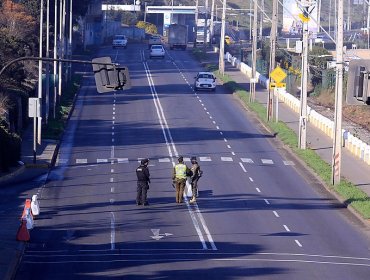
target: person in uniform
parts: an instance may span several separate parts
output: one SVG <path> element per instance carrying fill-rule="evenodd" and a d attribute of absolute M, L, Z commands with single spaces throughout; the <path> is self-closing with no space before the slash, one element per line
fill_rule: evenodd
<path fill-rule="evenodd" d="M 191 181 L 192 193 L 192 197 L 190 201 L 190 203 L 192 203 L 196 202 L 196 197 L 198 197 L 198 180 L 200 179 L 201 175 L 202 171 L 201 173 L 200 167 L 195 156 L 194 155 L 191 159 L 192 167 L 191 165 L 192 176 L 190 177 Z"/>
<path fill-rule="evenodd" d="M 182 203 L 183 201 L 184 192 L 186 184 L 187 175 L 191 172 L 189 168 L 184 164 L 182 155 L 178 159 L 178 164 L 176 164 L 173 170 L 173 174 L 172 178 L 175 184 L 176 194 L 176 203 Z"/>
<path fill-rule="evenodd" d="M 137 191 L 136 204 L 138 205 L 142 205 L 146 206 L 150 204 L 148 202 L 147 199 L 147 192 L 149 188 L 150 179 L 150 175 L 148 166 L 149 162 L 149 159 L 142 159 L 141 162 L 140 166 L 136 168 L 137 182 Z"/>

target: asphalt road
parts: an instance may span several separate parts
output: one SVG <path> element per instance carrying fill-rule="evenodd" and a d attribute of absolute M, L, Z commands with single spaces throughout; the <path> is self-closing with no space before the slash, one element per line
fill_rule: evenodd
<path fill-rule="evenodd" d="M 351 217 L 331 196 L 320 188 L 317 181 L 304 170 L 299 162 L 282 148 L 274 138 L 261 127 L 251 114 L 243 109 L 233 96 L 219 86 L 216 92 L 193 92 L 192 86 L 196 72 L 202 69 L 189 53 L 182 51 L 168 51 L 165 59 L 149 59 L 147 46 L 138 44 L 123 50 L 102 49 L 98 56 L 110 55 L 113 60 L 129 67 L 133 88 L 125 92 L 97 94 L 92 76 L 87 75 L 61 146 L 58 162 L 41 193 L 40 201 L 42 214 L 32 232 L 32 241 L 25 251 L 16 279 L 227 279 L 367 279 L 370 272 L 369 239 L 365 228 Z M 199 180 L 200 196 L 196 204 L 175 204 L 175 191 L 171 186 L 172 169 L 178 155 L 183 155 L 187 161 L 193 155 L 198 157 L 204 176 Z M 148 194 L 150 206 L 135 206 L 136 191 L 135 170 L 140 158 L 149 157 L 152 183 Z"/>

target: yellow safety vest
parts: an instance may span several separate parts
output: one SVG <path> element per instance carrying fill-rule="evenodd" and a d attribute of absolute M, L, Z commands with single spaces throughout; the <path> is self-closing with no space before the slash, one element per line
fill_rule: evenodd
<path fill-rule="evenodd" d="M 186 165 L 184 164 L 178 164 L 175 166 L 176 178 L 179 179 L 186 179 Z"/>

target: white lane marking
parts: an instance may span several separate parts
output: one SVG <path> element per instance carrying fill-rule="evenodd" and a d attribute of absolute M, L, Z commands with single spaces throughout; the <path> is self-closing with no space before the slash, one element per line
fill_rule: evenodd
<path fill-rule="evenodd" d="M 115 248 L 115 217 L 114 212 L 111 212 L 111 250 L 114 250 Z"/>
<path fill-rule="evenodd" d="M 303 247 L 299 241 L 297 240 L 295 240 L 296 244 L 300 247 Z"/>
<path fill-rule="evenodd" d="M 227 145 L 227 148 L 231 149 L 231 146 L 229 145 Z"/>
<path fill-rule="evenodd" d="M 128 158 L 117 158 L 117 162 L 120 163 L 128 163 L 129 162 Z"/>
<path fill-rule="evenodd" d="M 276 217 L 280 217 L 278 213 L 275 211 L 273 211 L 273 212 Z"/>
<path fill-rule="evenodd" d="M 261 190 L 258 188 L 256 188 L 256 191 L 259 193 L 261 193 Z"/>
<path fill-rule="evenodd" d="M 76 159 L 76 164 L 87 164 L 87 159 Z"/>
<path fill-rule="evenodd" d="M 290 229 L 287 227 L 289 226 L 283 225 L 286 231 L 289 232 L 290 232 Z"/>
<path fill-rule="evenodd" d="M 223 132 L 220 132 L 220 135 L 223 135 Z"/>
<path fill-rule="evenodd" d="M 111 193 L 114 193 L 115 192 L 115 188 L 113 187 L 111 187 Z"/>
<path fill-rule="evenodd" d="M 213 160 L 209 157 L 199 157 L 199 160 L 205 162 L 207 161 L 208 162 Z"/>
<path fill-rule="evenodd" d="M 114 128 L 116 127 L 112 126 L 112 130 L 116 129 Z"/>
<path fill-rule="evenodd" d="M 114 169 L 111 169 L 111 173 L 114 173 Z"/>
<path fill-rule="evenodd" d="M 112 121 L 113 126 L 115 123 L 115 121 Z"/>
<path fill-rule="evenodd" d="M 113 144 L 111 147 L 111 158 L 114 158 L 115 147 Z"/>
<path fill-rule="evenodd" d="M 157 114 L 162 131 L 168 151 L 170 158 L 173 158 L 173 154 L 177 157 L 178 156 L 178 152 L 175 145 L 169 126 L 165 117 L 164 111 L 158 96 L 150 70 L 148 64 L 145 62 L 143 63 L 148 81 L 152 95 L 154 104 L 155 105 Z M 202 232 L 201 232 L 197 221 L 191 207 L 187 201 L 187 199 L 185 196 L 185 200 L 187 203 L 187 207 L 192 219 L 194 227 L 195 227 L 201 242 L 203 246 L 206 250 L 207 248 Z M 202 220 L 203 226 L 206 226 L 204 220 Z M 173 166 L 175 161 L 172 161 Z M 207 235 L 209 239 L 210 235 L 211 234 Z M 173 149 L 173 153 L 172 152 Z"/>
<path fill-rule="evenodd" d="M 186 162 L 190 162 L 191 161 L 190 157 L 185 157 L 182 159 Z"/>
<path fill-rule="evenodd" d="M 107 163 L 108 161 L 108 159 L 97 159 L 97 163 Z"/>
<path fill-rule="evenodd" d="M 213 119 L 213 117 L 211 116 L 208 117 L 211 119 Z"/>
<path fill-rule="evenodd" d="M 111 135 L 114 136 L 115 134 L 115 132 L 112 132 Z"/>
<path fill-rule="evenodd" d="M 170 162 L 170 159 L 168 158 L 161 158 L 157 160 L 160 162 Z"/>
<path fill-rule="evenodd" d="M 239 164 L 244 172 L 247 173 L 246 169 L 245 168 L 241 162 L 239 162 Z"/>
<path fill-rule="evenodd" d="M 273 160 L 269 159 L 261 159 L 261 162 L 264 164 L 273 164 Z"/>
<path fill-rule="evenodd" d="M 211 114 L 207 111 L 206 113 L 209 115 Z"/>
<path fill-rule="evenodd" d="M 254 181 L 252 177 L 249 177 L 249 179 L 252 183 Z"/>
<path fill-rule="evenodd" d="M 235 156 L 236 155 L 235 152 L 232 152 L 232 155 Z"/>
<path fill-rule="evenodd" d="M 205 106 L 202 102 L 201 105 L 203 108 Z"/>
<path fill-rule="evenodd" d="M 111 160 L 111 165 L 113 165 L 115 163 L 114 160 Z"/>
<path fill-rule="evenodd" d="M 271 203 L 266 199 L 264 199 L 265 203 L 269 205 Z"/>
<path fill-rule="evenodd" d="M 216 129 L 219 130 L 220 129 L 219 126 L 216 126 Z"/>
<path fill-rule="evenodd" d="M 200 220 L 204 230 L 210 243 L 213 250 L 217 250 L 217 248 L 210 233 L 205 221 L 202 214 L 201 213 L 199 209 L 197 204 L 195 204 L 196 212 Z"/>
<path fill-rule="evenodd" d="M 254 162 L 252 159 L 248 158 L 241 158 L 241 161 L 245 163 L 248 163 L 253 164 Z"/>
<path fill-rule="evenodd" d="M 221 157 L 221 161 L 232 162 L 233 160 L 233 158 L 231 157 Z"/>
<path fill-rule="evenodd" d="M 283 161 L 284 163 L 284 165 L 290 166 L 294 166 L 295 165 L 293 161 Z"/>
<path fill-rule="evenodd" d="M 110 201 L 111 205 L 112 204 L 116 201 L 115 200 L 111 198 Z"/>
<path fill-rule="evenodd" d="M 226 138 L 224 138 L 224 142 L 228 142 Z"/>
<path fill-rule="evenodd" d="M 112 140 L 112 143 L 116 142 L 115 141 L 114 137 Z"/>
<path fill-rule="evenodd" d="M 115 116 L 113 116 L 112 119 L 115 120 Z"/>
<path fill-rule="evenodd" d="M 113 115 L 115 115 L 115 112 L 113 112 Z"/>
<path fill-rule="evenodd" d="M 114 182 L 114 178 L 110 178 L 110 182 L 113 183 Z"/>

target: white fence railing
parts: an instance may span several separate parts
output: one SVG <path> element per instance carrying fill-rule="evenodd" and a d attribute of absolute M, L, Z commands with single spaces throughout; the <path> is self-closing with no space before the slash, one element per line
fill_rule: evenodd
<path fill-rule="evenodd" d="M 343 129 L 342 132 L 343 141 L 342 142 L 344 147 L 348 150 L 355 156 L 361 159 L 369 165 L 370 165 L 370 146 L 366 143 L 354 136 L 347 130 Z M 334 122 L 326 117 L 323 116 L 308 106 L 308 121 L 313 125 L 322 131 L 327 135 L 333 139 Z M 279 90 L 279 100 L 283 101 L 284 103 L 294 111 L 298 113 L 300 112 L 300 101 L 295 97 L 289 93 L 284 90 Z M 249 78 L 252 76 L 252 68 L 227 52 L 225 55 L 225 60 L 226 60 L 238 69 Z M 258 81 L 258 83 L 264 87 L 268 89 L 269 83 L 269 79 L 258 73 L 256 74 Z"/>

